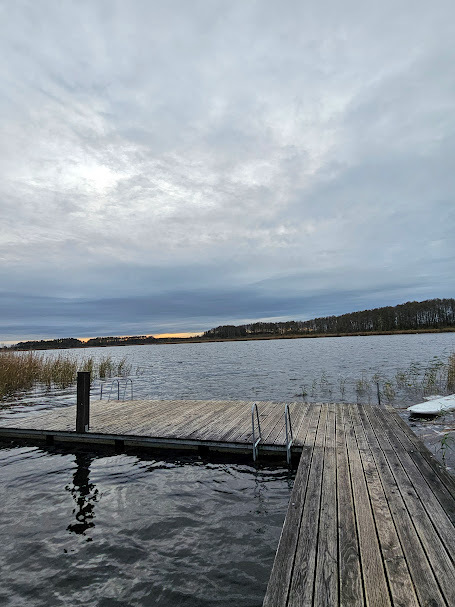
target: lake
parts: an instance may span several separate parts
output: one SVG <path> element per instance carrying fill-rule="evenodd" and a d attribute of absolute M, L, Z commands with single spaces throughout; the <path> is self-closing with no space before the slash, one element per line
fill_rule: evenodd
<path fill-rule="evenodd" d="M 92 356 L 96 359 L 110 357 L 116 361 L 126 358 L 134 386 L 135 398 L 180 399 L 300 400 L 317 401 L 376 402 L 376 381 L 379 381 L 384 400 L 401 407 L 420 402 L 425 395 L 442 392 L 444 380 L 444 364 L 451 353 L 455 352 L 455 333 L 439 333 L 306 339 L 174 344 L 97 348 L 66 351 L 80 360 Z M 74 402 L 75 387 L 69 389 L 48 391 L 38 388 L 15 399 L 17 414 L 24 407 L 51 407 Z M 99 382 L 93 382 L 92 397 L 99 395 Z M 46 356 L 55 356 L 57 352 L 47 351 Z"/>

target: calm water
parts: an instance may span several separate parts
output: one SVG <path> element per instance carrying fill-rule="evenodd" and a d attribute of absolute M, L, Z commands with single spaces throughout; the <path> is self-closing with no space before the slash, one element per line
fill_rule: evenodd
<path fill-rule="evenodd" d="M 262 602 L 292 487 L 292 475 L 283 468 L 254 468 L 246 464 L 212 463 L 199 459 L 171 459 L 156 461 L 145 456 L 84 453 L 70 453 L 54 448 L 21 447 L 4 443 L 0 448 L 0 478 L 2 490 L 0 504 L 0 605 L 74 605 L 259 606 Z M 70 352 L 75 357 L 127 359 L 134 384 L 134 397 L 182 399 L 255 399 L 366 402 L 376 399 L 375 382 L 379 380 L 384 394 L 397 408 L 421 401 L 425 394 L 443 391 L 444 362 L 455 349 L 455 334 L 446 334 L 408 335 L 102 348 Z M 19 416 L 43 409 L 75 403 L 75 387 L 64 390 L 38 388 L 2 405 L 1 416 Z M 417 429 L 433 438 L 436 452 L 444 427 L 422 425 Z M 94 398 L 100 393 L 97 381 L 91 390 Z"/>

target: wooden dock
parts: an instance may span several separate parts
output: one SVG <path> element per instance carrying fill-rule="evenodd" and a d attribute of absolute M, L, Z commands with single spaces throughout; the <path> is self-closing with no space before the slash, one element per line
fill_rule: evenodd
<path fill-rule="evenodd" d="M 455 607 L 455 576 L 454 563 L 455 541 L 455 484 L 453 479 L 436 461 L 393 409 L 358 405 L 334 405 L 312 406 L 307 421 L 302 453 L 286 518 L 264 602 L 264 607 L 295 606 L 441 607 Z"/>
<path fill-rule="evenodd" d="M 234 451 L 242 453 L 252 453 L 253 423 L 254 416 L 255 438 L 259 435 L 259 425 L 261 439 L 258 448 L 262 454 L 286 454 L 287 448 L 286 436 L 285 407 L 284 403 L 256 401 L 259 423 L 252 409 L 253 403 L 248 401 L 156 400 L 112 401 L 102 400 L 90 402 L 90 418 L 89 431 L 84 433 L 75 432 L 76 406 L 65 406 L 41 413 L 36 413 L 20 419 L 12 415 L 10 419 L 0 420 L 0 436 L 41 439 L 86 444 L 111 444 L 135 447 L 178 449 L 198 449 L 218 451 Z M 301 432 L 305 430 L 303 423 L 310 406 L 301 402 L 288 404 L 292 425 L 293 437 L 292 452 L 300 452 L 302 448 Z"/>
<path fill-rule="evenodd" d="M 264 607 L 306 606 L 323 607 L 455 607 L 455 481 L 433 457 L 392 408 L 339 404 L 309 404 L 300 402 L 289 404 L 293 433 L 292 454 L 300 459 L 288 510 L 264 602 Z M 118 446 L 142 446 L 181 449 L 225 450 L 252 453 L 252 403 L 245 401 L 138 401 L 96 401 L 91 404 L 89 432 L 75 433 L 76 407 L 62 407 L 18 419 L 15 415 L 0 421 L 0 437 L 93 444 L 114 444 Z M 283 403 L 257 402 L 261 432 L 259 457 L 269 454 L 286 454 L 286 427 Z"/>

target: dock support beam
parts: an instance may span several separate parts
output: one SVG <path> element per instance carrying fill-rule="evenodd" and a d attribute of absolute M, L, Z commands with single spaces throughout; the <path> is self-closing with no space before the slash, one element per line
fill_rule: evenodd
<path fill-rule="evenodd" d="M 89 417 L 90 395 L 90 372 L 77 372 L 77 398 L 76 421 L 76 432 L 81 433 L 87 432 L 89 428 Z"/>

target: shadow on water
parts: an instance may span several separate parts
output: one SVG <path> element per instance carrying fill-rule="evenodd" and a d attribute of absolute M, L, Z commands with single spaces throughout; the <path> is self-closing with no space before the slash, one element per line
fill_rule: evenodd
<path fill-rule="evenodd" d="M 94 483 L 90 483 L 90 466 L 95 458 L 91 455 L 86 453 L 76 453 L 75 458 L 76 470 L 73 476 L 73 484 L 64 488 L 71 493 L 76 505 L 73 511 L 76 521 L 68 525 L 67 530 L 78 535 L 86 535 L 86 531 L 94 527 L 95 509 L 95 504 L 98 499 L 98 490 Z M 86 541 L 91 541 L 90 536 Z"/>

